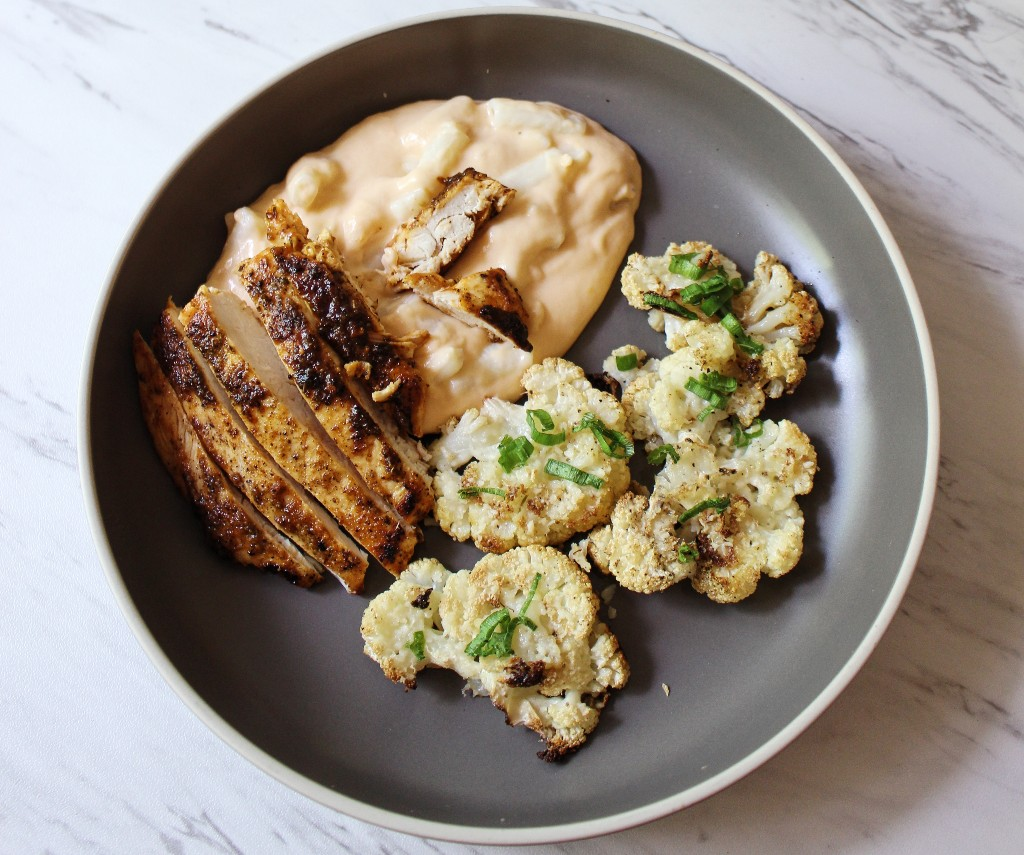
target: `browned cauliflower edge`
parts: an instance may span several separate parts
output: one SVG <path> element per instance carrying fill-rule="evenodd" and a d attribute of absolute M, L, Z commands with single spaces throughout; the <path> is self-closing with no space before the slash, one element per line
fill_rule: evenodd
<path fill-rule="evenodd" d="M 621 689 L 628 681 L 629 667 L 614 635 L 598 617 L 598 601 L 586 572 L 557 549 L 529 545 L 482 558 L 473 569 L 450 572 L 434 558 L 414 561 L 387 590 L 373 599 L 365 610 L 360 627 L 365 651 L 392 681 L 414 689 L 418 673 L 428 667 L 451 669 L 464 678 L 473 694 L 487 696 L 504 712 L 508 725 L 522 725 L 538 733 L 546 745 L 538 756 L 553 761 L 580 747 L 596 726 L 612 689 Z"/>
<path fill-rule="evenodd" d="M 621 277 L 621 289 L 631 306 L 646 310 L 651 327 L 665 333 L 667 347 L 674 353 L 665 360 L 651 360 L 639 375 L 628 378 L 640 386 L 630 394 L 643 400 L 653 389 L 654 380 L 642 376 L 648 372 L 658 373 L 671 388 L 660 393 L 677 401 L 662 432 L 671 432 L 685 415 L 689 428 L 698 429 L 696 416 L 704 407 L 700 399 L 665 375 L 684 380 L 712 371 L 736 381 L 738 387 L 729 399 L 728 406 L 715 409 L 719 419 L 728 411 L 749 425 L 758 415 L 766 399 L 792 393 L 807 374 L 804 355 L 814 349 L 824 323 L 816 300 L 775 255 L 762 251 L 757 255 L 752 279 L 744 285 L 734 262 L 708 243 L 693 241 L 682 244 L 671 243 L 662 256 L 631 255 Z M 726 290 L 714 292 L 729 299 L 705 303 L 699 289 L 713 282 Z"/>
<path fill-rule="evenodd" d="M 623 407 L 614 396 L 593 386 L 579 366 L 560 358 L 548 358 L 526 370 L 521 381 L 528 398 L 523 406 L 492 398 L 447 424 L 440 438 L 429 448 L 434 467 L 435 518 L 444 531 L 459 541 L 471 540 L 480 550 L 497 553 L 525 545 L 556 545 L 608 521 L 615 501 L 629 484 L 628 457 L 622 445 L 609 441 L 607 431 L 617 432 L 632 447 Z M 503 449 L 506 442 L 518 443 L 528 451 L 510 470 Z M 584 484 L 550 472 L 553 465 L 588 476 Z M 562 440 L 544 445 L 531 434 L 531 419 L 535 429 L 549 436 L 565 434 Z M 603 425 L 604 447 L 598 430 L 580 426 L 589 422 Z M 551 428 L 543 427 L 541 413 L 551 420 Z"/>
<path fill-rule="evenodd" d="M 632 490 L 619 499 L 609 524 L 589 534 L 587 552 L 593 563 L 629 590 L 645 593 L 657 592 L 687 578 L 695 589 L 720 604 L 740 601 L 754 592 L 761 576 L 779 577 L 793 569 L 802 554 L 804 517 L 795 497 L 811 492 L 818 459 L 810 439 L 791 421 L 765 421 L 742 437 L 727 425 L 718 426 L 709 443 L 691 435 L 674 445 L 675 458 L 668 457 L 649 497 Z"/>

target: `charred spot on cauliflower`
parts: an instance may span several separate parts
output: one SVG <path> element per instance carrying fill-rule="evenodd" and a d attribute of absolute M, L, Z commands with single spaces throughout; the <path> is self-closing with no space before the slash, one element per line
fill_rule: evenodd
<path fill-rule="evenodd" d="M 629 484 L 628 454 L 632 449 L 623 408 L 614 395 L 595 389 L 579 367 L 563 359 L 549 358 L 525 371 L 522 382 L 528 398 L 523 406 L 492 398 L 449 423 L 430 450 L 435 472 L 435 517 L 443 530 L 458 541 L 472 540 L 477 547 L 488 552 L 503 552 L 516 546 L 559 544 L 608 520 L 615 502 Z"/>
<path fill-rule="evenodd" d="M 816 452 L 808 437 L 793 423 L 784 419 L 777 423 L 767 420 L 742 435 L 727 424 L 719 425 L 708 443 L 691 433 L 675 444 L 676 459 L 669 459 L 657 476 L 650 497 L 631 490 L 617 502 L 610 524 L 590 534 L 587 551 L 593 563 L 628 589 L 645 593 L 659 591 L 687 578 L 695 589 L 720 603 L 737 602 L 753 593 L 761 576 L 779 577 L 793 569 L 802 554 L 804 517 L 795 497 L 810 493 L 817 468 Z"/>
<path fill-rule="evenodd" d="M 482 558 L 473 569 L 451 573 L 433 558 L 413 562 L 389 588 L 369 603 L 360 625 L 366 653 L 378 663 L 390 680 L 415 689 L 418 672 L 429 667 L 451 669 L 463 677 L 474 694 L 489 696 L 496 707 L 504 711 L 509 725 L 523 725 L 539 733 L 546 745 L 540 756 L 553 761 L 580 746 L 594 729 L 611 690 L 623 688 L 630 672 L 616 638 L 598 618 L 598 601 L 587 575 L 574 562 L 552 547 L 529 546 Z M 426 610 L 412 604 L 427 587 L 432 591 Z M 413 637 L 422 632 L 421 657 L 416 654 Z"/>

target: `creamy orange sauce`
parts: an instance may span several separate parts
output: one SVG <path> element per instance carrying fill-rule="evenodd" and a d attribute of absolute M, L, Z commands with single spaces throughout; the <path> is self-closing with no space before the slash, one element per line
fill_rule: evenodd
<path fill-rule="evenodd" d="M 315 238 L 325 229 L 333 233 L 348 269 L 376 303 L 382 323 L 396 336 L 424 329 L 430 334 L 415 356 L 429 386 L 425 427 L 430 431 L 491 395 L 513 400 L 522 393 L 519 378 L 530 364 L 565 352 L 578 337 L 602 301 L 631 240 L 641 184 L 640 168 L 632 149 L 588 118 L 552 104 L 496 99 L 481 103 L 459 96 L 448 101 L 417 102 L 367 118 L 323 150 L 303 157 L 290 168 L 284 181 L 271 187 L 249 206 L 230 214 L 228 242 L 207 284 L 245 294 L 236 272 L 239 263 L 267 246 L 262 216 L 273 197 L 281 197 L 300 215 Z M 516 190 L 516 197 L 471 245 L 447 275 L 454 278 L 493 267 L 505 269 L 527 307 L 533 353 L 524 353 L 508 342 L 492 343 L 485 333 L 436 310 L 411 292 L 398 292 L 385 284 L 380 255 L 396 228 L 416 214 L 441 190 L 440 179 L 472 166 Z"/>

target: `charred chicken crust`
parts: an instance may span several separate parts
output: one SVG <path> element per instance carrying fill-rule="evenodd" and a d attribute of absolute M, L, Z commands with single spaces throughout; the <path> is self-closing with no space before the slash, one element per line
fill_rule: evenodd
<path fill-rule="evenodd" d="M 312 241 L 300 218 L 280 199 L 275 199 L 266 212 L 268 240 L 285 251 L 278 254 L 278 264 L 318 319 L 318 331 L 337 353 L 342 363 L 361 362 L 368 366 L 360 377 L 374 400 L 382 405 L 394 421 L 403 429 L 414 435 L 421 434 L 426 389 L 424 381 L 412 361 L 412 354 L 406 342 L 396 341 L 386 333 L 370 303 L 348 275 L 328 233 Z"/>
<path fill-rule="evenodd" d="M 241 564 L 277 571 L 299 586 L 309 587 L 324 578 L 318 564 L 304 555 L 286 538 L 276 531 L 239 491 L 229 481 L 203 448 L 155 356 L 140 334 L 135 332 L 133 338 L 133 356 L 136 366 L 143 417 L 153 438 L 156 451 L 181 492 L 190 499 L 209 536 L 218 549 Z"/>
<path fill-rule="evenodd" d="M 534 349 L 528 339 L 528 315 L 520 294 L 501 268 L 494 268 L 471 274 L 454 281 L 435 273 L 413 273 L 403 279 L 401 286 L 415 292 L 424 300 L 445 313 L 469 325 L 482 327 L 493 340 L 510 342 L 523 351 L 530 352 Z"/>

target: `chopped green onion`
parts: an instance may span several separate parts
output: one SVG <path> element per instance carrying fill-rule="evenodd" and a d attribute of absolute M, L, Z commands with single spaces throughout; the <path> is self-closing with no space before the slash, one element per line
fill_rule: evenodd
<path fill-rule="evenodd" d="M 707 384 L 692 377 L 685 382 L 685 389 L 691 392 L 709 404 L 712 410 L 717 409 L 724 409 L 728 402 L 728 395 L 721 393 Z"/>
<path fill-rule="evenodd" d="M 684 511 L 678 518 L 678 523 L 684 523 L 704 510 L 711 508 L 717 510 L 721 513 L 729 506 L 731 499 L 730 495 L 718 498 L 705 500 Z"/>
<path fill-rule="evenodd" d="M 702 375 L 701 382 L 712 389 L 722 394 L 729 395 L 735 392 L 738 387 L 738 383 L 737 379 L 712 370 Z"/>
<path fill-rule="evenodd" d="M 684 302 L 694 304 L 698 298 L 705 297 L 725 291 L 731 295 L 729 282 L 721 272 L 717 272 L 705 280 L 698 281 L 679 292 L 678 297 Z"/>
<path fill-rule="evenodd" d="M 502 607 L 489 615 L 482 621 L 480 629 L 465 649 L 466 654 L 474 657 L 489 656 L 507 657 L 513 654 L 512 643 L 516 627 L 522 625 L 532 630 L 538 629 L 536 623 L 525 615 L 536 593 L 542 575 L 538 572 L 533 579 L 525 601 L 516 616 L 512 617 L 507 607 Z"/>
<path fill-rule="evenodd" d="M 458 489 L 458 494 L 459 498 L 464 499 L 472 498 L 481 494 L 487 494 L 505 497 L 507 493 L 503 490 L 498 488 L 482 486 L 475 486 L 471 487 Z"/>
<path fill-rule="evenodd" d="M 693 545 L 684 542 L 679 545 L 678 552 L 678 561 L 685 563 L 690 561 L 694 561 L 700 556 L 697 550 Z"/>
<path fill-rule="evenodd" d="M 533 428 L 535 420 L 541 423 L 541 429 L 548 431 L 552 430 L 554 426 L 553 419 L 547 411 L 542 409 L 527 410 L 527 422 Z"/>
<path fill-rule="evenodd" d="M 628 353 L 621 355 L 616 355 L 615 358 L 616 368 L 620 371 L 629 371 L 638 367 L 638 357 L 636 353 Z"/>
<path fill-rule="evenodd" d="M 425 638 L 423 630 L 418 630 L 414 632 L 412 640 L 409 644 L 405 645 L 407 649 L 411 650 L 418 660 L 422 661 L 425 657 Z"/>
<path fill-rule="evenodd" d="M 724 290 L 719 293 L 708 297 L 700 303 L 701 311 L 710 318 L 717 313 L 731 301 L 732 293 L 728 290 Z"/>
<path fill-rule="evenodd" d="M 493 651 L 485 653 L 491 646 L 491 639 L 498 627 L 510 621 L 511 617 L 507 608 L 503 607 L 485 617 L 477 634 L 469 643 L 465 649 L 466 653 L 471 656 L 478 657 L 482 655 L 492 655 Z"/>
<path fill-rule="evenodd" d="M 726 314 L 722 317 L 720 322 L 729 332 L 743 351 L 752 356 L 761 354 L 764 350 L 764 346 L 749 336 L 743 328 L 739 321 L 732 312 Z"/>
<path fill-rule="evenodd" d="M 653 465 L 661 465 L 670 457 L 673 462 L 678 462 L 680 458 L 678 453 L 672 445 L 668 444 L 664 444 L 650 452 L 647 456 L 647 462 Z"/>
<path fill-rule="evenodd" d="M 687 380 L 684 388 L 707 402 L 709 406 L 704 408 L 698 416 L 699 421 L 703 421 L 716 409 L 724 409 L 728 403 L 728 397 L 739 387 L 736 379 L 719 373 L 715 371 L 710 371 L 701 375 L 700 379 L 692 377 Z"/>
<path fill-rule="evenodd" d="M 526 409 L 526 416 L 527 423 L 530 430 L 532 439 L 539 444 L 547 446 L 556 445 L 565 441 L 566 435 L 564 431 L 549 434 L 545 431 L 553 431 L 554 423 L 548 412 L 541 409 L 534 410 Z M 538 421 L 541 428 L 536 427 Z"/>
<path fill-rule="evenodd" d="M 670 272 L 676 274 L 680 274 L 694 280 L 698 279 L 705 271 L 703 266 L 698 264 L 693 264 L 693 259 L 703 253 L 693 252 L 691 253 L 673 255 L 670 260 L 669 267 Z"/>
<path fill-rule="evenodd" d="M 599 477 L 586 472 L 566 462 L 550 458 L 545 465 L 545 470 L 548 474 L 561 479 L 572 481 L 578 485 L 599 488 L 603 486 L 604 481 Z"/>
<path fill-rule="evenodd" d="M 693 312 L 672 300 L 652 292 L 648 292 L 644 294 L 644 302 L 649 306 L 655 308 L 659 308 L 672 314 L 691 320 L 697 320 L 698 316 Z"/>
<path fill-rule="evenodd" d="M 764 429 L 762 419 L 755 419 L 749 428 L 743 429 L 738 420 L 733 419 L 733 435 L 734 445 L 738 448 L 749 446 L 751 440 L 762 436 Z"/>
<path fill-rule="evenodd" d="M 592 413 L 587 413 L 572 430 L 576 432 L 587 429 L 591 430 L 603 452 L 609 456 L 620 459 L 631 457 L 634 452 L 634 446 L 630 439 L 623 433 L 607 427 L 601 420 Z M 622 448 L 621 454 L 616 450 Z"/>
<path fill-rule="evenodd" d="M 532 581 L 526 598 L 517 615 L 517 619 L 521 621 L 528 621 L 531 625 L 533 622 L 526 618 L 526 613 L 534 598 L 541 580 L 541 573 L 536 573 Z M 534 629 L 537 627 L 533 624 L 530 629 Z"/>
<path fill-rule="evenodd" d="M 703 408 L 698 415 L 698 421 L 702 422 L 706 420 L 718 407 L 710 404 Z"/>
<path fill-rule="evenodd" d="M 508 473 L 525 464 L 534 451 L 534 447 L 530 441 L 524 437 L 520 436 L 514 438 L 507 435 L 502 438 L 498 445 L 499 453 L 498 461 L 504 471 Z"/>

